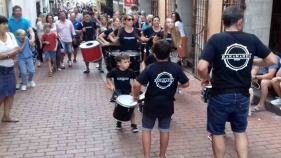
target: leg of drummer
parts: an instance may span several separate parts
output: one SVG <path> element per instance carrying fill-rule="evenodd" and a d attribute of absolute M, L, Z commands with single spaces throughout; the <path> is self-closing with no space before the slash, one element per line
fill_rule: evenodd
<path fill-rule="evenodd" d="M 137 124 L 136 126 L 135 119 L 135 111 L 134 111 L 131 118 L 131 125 L 132 131 L 133 133 L 137 133 L 138 131 Z"/>
<path fill-rule="evenodd" d="M 89 62 L 85 62 L 86 68 L 86 70 L 82 73 L 86 74 L 90 72 L 89 67 Z"/>
<path fill-rule="evenodd" d="M 98 69 L 100 73 L 104 73 L 103 69 L 102 68 L 102 60 L 101 58 L 98 62 L 99 66 Z"/>

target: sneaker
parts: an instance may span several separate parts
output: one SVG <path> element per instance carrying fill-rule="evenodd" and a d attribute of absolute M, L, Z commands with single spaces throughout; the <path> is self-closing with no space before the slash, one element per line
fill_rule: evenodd
<path fill-rule="evenodd" d="M 88 69 L 86 70 L 82 73 L 87 74 L 91 71 Z"/>
<path fill-rule="evenodd" d="M 277 99 L 271 101 L 271 104 L 276 105 L 281 105 L 281 98 L 277 97 Z"/>
<path fill-rule="evenodd" d="M 61 63 L 61 69 L 65 69 L 65 67 L 64 63 Z"/>
<path fill-rule="evenodd" d="M 26 85 L 22 85 L 21 88 L 22 91 L 26 91 Z"/>
<path fill-rule="evenodd" d="M 99 68 L 100 67 L 99 64 L 96 64 L 96 68 Z M 93 63 L 94 63 L 94 62 L 93 61 Z"/>
<path fill-rule="evenodd" d="M 68 61 L 69 67 L 72 67 L 72 61 Z"/>
<path fill-rule="evenodd" d="M 75 59 L 74 58 L 73 63 L 77 63 L 77 60 Z"/>
<path fill-rule="evenodd" d="M 28 84 L 28 87 L 35 87 L 36 85 L 34 81 L 30 81 Z"/>
<path fill-rule="evenodd" d="M 122 122 L 118 121 L 117 120 L 116 128 L 117 130 L 121 130 L 122 128 Z"/>
<path fill-rule="evenodd" d="M 112 103 L 116 102 L 117 101 L 113 98 L 111 98 L 110 101 Z"/>
<path fill-rule="evenodd" d="M 40 67 L 41 67 L 41 62 L 38 62 L 37 66 Z"/>
<path fill-rule="evenodd" d="M 138 131 L 137 125 L 135 124 L 131 124 L 132 131 L 133 133 L 137 133 Z"/>
<path fill-rule="evenodd" d="M 104 73 L 104 70 L 100 68 L 98 68 L 98 69 L 100 73 Z"/>
<path fill-rule="evenodd" d="M 58 68 L 57 71 L 61 71 L 61 68 Z"/>

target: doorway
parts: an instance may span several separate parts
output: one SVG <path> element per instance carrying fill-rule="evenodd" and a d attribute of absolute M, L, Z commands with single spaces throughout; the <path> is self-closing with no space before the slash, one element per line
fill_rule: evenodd
<path fill-rule="evenodd" d="M 281 1 L 279 0 L 273 0 L 272 16 L 271 23 L 270 33 L 269 42 L 269 47 L 271 50 L 271 51 L 280 56 L 281 56 L 281 22 Z"/>

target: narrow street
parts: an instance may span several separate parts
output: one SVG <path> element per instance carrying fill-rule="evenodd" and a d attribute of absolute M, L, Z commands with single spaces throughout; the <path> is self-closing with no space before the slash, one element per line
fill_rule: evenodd
<path fill-rule="evenodd" d="M 109 102 L 111 95 L 111 91 L 105 87 L 104 74 L 100 74 L 95 67 L 95 64 L 91 64 L 90 74 L 87 75 L 83 74 L 84 68 L 84 64 L 81 56 L 79 53 L 78 63 L 71 68 L 67 68 L 60 72 L 55 72 L 52 77 L 48 77 L 47 63 L 44 63 L 42 67 L 37 68 L 35 76 L 36 87 L 23 92 L 19 90 L 16 95 L 14 104 L 11 114 L 15 117 L 21 120 L 17 123 L 0 123 L 0 158 L 7 158 L 37 157 L 44 158 L 70 158 L 75 157 L 80 158 L 84 157 L 99 158 L 142 158 L 141 127 L 141 115 L 136 112 L 136 119 L 140 132 L 135 134 L 131 132 L 130 123 L 125 123 L 123 130 L 119 131 L 115 129 L 115 120 L 112 115 L 113 114 L 114 104 Z M 191 86 L 187 89 L 183 90 L 183 94 L 176 94 L 175 111 L 171 125 L 170 140 L 167 155 L 170 158 L 188 158 L 195 157 L 206 158 L 213 157 L 211 143 L 207 138 L 206 125 L 206 105 L 200 99 L 200 81 L 187 74 L 190 79 Z M 251 158 L 261 158 L 281 157 L 281 119 L 268 112 L 261 112 L 259 113 L 254 113 L 249 119 L 248 131 L 250 151 L 249 153 Z M 234 138 L 229 125 L 227 125 L 225 141 L 226 139 L 227 149 L 226 158 L 233 158 L 237 157 L 234 148 Z M 151 155 L 156 158 L 159 152 L 159 133 L 156 127 L 153 131 L 153 135 Z M 1 117 L 3 113 L 3 106 L 1 106 Z"/>

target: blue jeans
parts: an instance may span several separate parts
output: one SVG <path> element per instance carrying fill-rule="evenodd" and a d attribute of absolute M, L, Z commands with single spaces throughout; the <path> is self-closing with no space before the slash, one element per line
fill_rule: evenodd
<path fill-rule="evenodd" d="M 64 50 L 64 52 L 68 53 L 66 54 L 71 54 L 72 52 L 72 42 L 61 42 L 62 46 Z"/>
<path fill-rule="evenodd" d="M 247 97 L 241 94 L 219 94 L 221 95 L 211 96 L 208 103 L 207 112 L 207 131 L 215 135 L 222 135 L 224 134 L 226 121 L 230 122 L 232 131 L 238 133 L 244 133 L 246 130 L 248 122 L 247 119 L 249 108 L 249 97 Z"/>
<path fill-rule="evenodd" d="M 18 63 L 20 68 L 21 77 L 22 81 L 22 85 L 27 85 L 26 77 L 27 73 L 27 69 L 29 71 L 29 75 L 28 80 L 29 82 L 33 80 L 33 75 L 34 77 L 35 70 L 32 58 L 29 58 L 25 59 L 18 59 Z"/>

